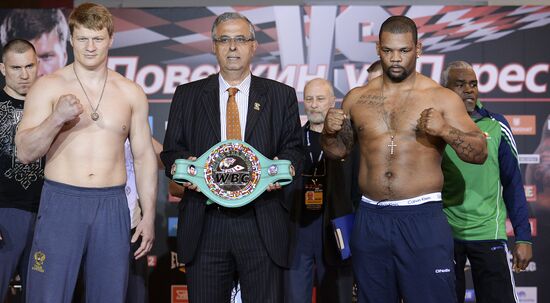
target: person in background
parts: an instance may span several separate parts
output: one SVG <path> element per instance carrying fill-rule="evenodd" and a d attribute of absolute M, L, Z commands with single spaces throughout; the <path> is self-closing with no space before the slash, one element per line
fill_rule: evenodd
<path fill-rule="evenodd" d="M 332 85 L 328 80 L 317 78 L 306 83 L 304 90 L 304 109 L 309 121 L 302 127 L 305 161 L 302 175 L 285 191 L 289 191 L 294 202 L 291 211 L 291 219 L 295 227 L 296 237 L 292 253 L 293 259 L 290 268 L 287 273 L 286 286 L 286 295 L 291 303 L 311 302 L 315 276 L 317 280 L 317 302 L 351 302 L 353 280 L 352 275 L 351 264 L 341 260 L 331 224 L 331 219 L 349 213 L 353 212 L 352 198 L 350 197 L 351 167 L 351 161 L 336 161 L 325 158 L 320 145 L 320 137 L 323 129 L 325 117 L 329 109 L 335 106 L 335 98 Z"/>
<path fill-rule="evenodd" d="M 515 142 L 511 129 L 506 119 L 500 114 L 491 112 L 482 105 L 478 98 L 478 82 L 477 77 L 471 65 L 463 61 L 453 61 L 443 71 L 441 84 L 453 91 L 461 98 L 470 117 L 483 132 L 487 141 L 488 157 L 483 165 L 475 165 L 463 162 L 449 146 L 445 150 L 442 165 L 445 180 L 443 190 L 444 211 L 453 230 L 456 283 L 456 290 L 459 303 L 464 302 L 466 285 L 464 269 L 467 258 L 470 262 L 475 292 L 477 302 L 520 302 L 516 294 L 512 270 L 518 272 L 526 269 L 532 257 L 532 241 L 528 207 L 525 195 Z M 506 225 L 507 214 L 514 229 L 515 239 L 512 265 L 508 260 Z"/>
<path fill-rule="evenodd" d="M 60 9 L 12 9 L 0 26 L 0 41 L 2 45 L 15 38 L 27 40 L 33 44 L 36 50 L 39 62 L 38 77 L 49 74 L 65 66 L 67 62 L 67 44 L 69 33 L 68 25 L 65 17 L 63 13 Z"/>
<path fill-rule="evenodd" d="M 38 63 L 36 54 L 32 44 L 25 40 L 17 39 L 6 42 L 3 48 L 2 59 L 0 70 L 5 79 L 5 85 L 0 94 L 0 302 L 4 302 L 10 281 L 17 272 L 21 278 L 23 294 L 26 290 L 27 265 L 31 248 L 36 216 L 38 211 L 43 180 L 44 168 L 44 159 L 40 158 L 26 164 L 19 162 L 16 156 L 15 133 L 23 114 L 24 101 L 28 91 L 37 77 Z"/>

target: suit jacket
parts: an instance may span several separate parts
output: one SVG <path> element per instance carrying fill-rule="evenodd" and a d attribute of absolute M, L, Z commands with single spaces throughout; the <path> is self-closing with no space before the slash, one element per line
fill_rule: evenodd
<path fill-rule="evenodd" d="M 326 170 L 324 195 L 323 224 L 322 236 L 323 240 L 323 255 L 325 263 L 332 266 L 342 265 L 340 253 L 337 247 L 331 221 L 333 219 L 348 214 L 353 213 L 360 198 L 357 181 L 358 175 L 358 165 L 359 161 L 357 148 L 355 148 L 350 155 L 343 160 L 334 160 L 325 157 Z M 296 229 L 301 227 L 300 226 L 304 209 L 303 201 L 304 191 L 304 185 L 303 178 L 300 176 L 295 178 L 295 181 L 289 186 L 285 190 L 289 199 L 293 201 L 291 213 L 292 231 L 291 230 L 293 241 L 290 252 L 294 251 Z M 302 134 L 304 138 L 309 125 L 309 123 L 302 128 Z M 349 261 L 343 263 L 349 263 Z"/>
<path fill-rule="evenodd" d="M 294 89 L 281 83 L 252 75 L 251 80 L 244 142 L 248 143 L 269 159 L 277 158 L 290 160 L 298 171 L 303 158 L 297 97 Z M 211 147 L 221 141 L 220 126 L 219 89 L 218 74 L 203 79 L 178 86 L 172 100 L 164 144 L 164 150 L 161 154 L 161 158 L 166 168 L 166 175 L 171 178 L 170 169 L 176 159 L 186 159 L 191 156 L 199 157 Z M 264 193 L 252 202 L 260 234 L 269 255 L 278 266 L 288 266 L 289 236 L 289 211 L 291 201 L 285 201 L 282 190 Z M 178 260 L 183 263 L 191 263 L 196 252 L 201 235 L 206 207 L 206 195 L 187 189 L 179 206 L 179 215 L 177 237 Z"/>

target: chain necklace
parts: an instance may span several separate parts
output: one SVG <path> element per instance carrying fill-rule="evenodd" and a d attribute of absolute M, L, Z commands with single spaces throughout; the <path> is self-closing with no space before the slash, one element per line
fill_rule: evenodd
<path fill-rule="evenodd" d="M 73 62 L 73 70 L 76 77 L 85 95 L 90 106 L 92 111 L 91 115 L 91 119 L 96 122 L 99 118 L 99 114 L 97 112 L 98 109 L 102 100 L 103 95 L 106 85 L 108 74 L 108 69 L 106 70 L 106 74 L 105 79 L 97 105 L 94 110 L 94 108 L 86 92 L 82 83 L 79 78 L 75 68 L 75 64 Z"/>
<path fill-rule="evenodd" d="M 397 147 L 397 143 L 396 145 L 394 139 L 395 138 L 395 134 L 391 134 L 395 132 L 390 125 L 390 124 L 384 116 L 383 119 L 390 132 L 390 137 L 391 142 L 386 146 L 390 148 L 390 155 L 393 156 L 394 154 L 394 147 Z M 414 88 L 416 80 L 416 70 L 415 73 L 412 86 L 408 93 L 407 94 L 405 100 L 405 102 L 407 102 L 411 93 Z M 384 86 L 384 82 L 382 79 L 381 90 L 381 96 L 383 99 L 384 95 L 384 89 L 383 91 Z"/>

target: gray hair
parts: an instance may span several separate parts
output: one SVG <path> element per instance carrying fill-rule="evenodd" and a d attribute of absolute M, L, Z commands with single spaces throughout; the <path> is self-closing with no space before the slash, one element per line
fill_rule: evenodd
<path fill-rule="evenodd" d="M 454 61 L 450 63 L 449 63 L 446 67 L 442 73 L 440 84 L 445 87 L 447 87 L 449 78 L 449 74 L 451 70 L 456 69 L 462 69 L 473 70 L 473 67 L 468 63 L 464 61 Z"/>
<path fill-rule="evenodd" d="M 251 36 L 252 39 L 255 39 L 255 34 L 254 27 L 250 20 L 245 16 L 239 13 L 235 12 L 225 12 L 217 17 L 212 25 L 211 34 L 212 39 L 216 39 L 215 33 L 218 25 L 226 21 L 231 20 L 236 20 L 240 19 L 245 21 L 248 23 Z"/>

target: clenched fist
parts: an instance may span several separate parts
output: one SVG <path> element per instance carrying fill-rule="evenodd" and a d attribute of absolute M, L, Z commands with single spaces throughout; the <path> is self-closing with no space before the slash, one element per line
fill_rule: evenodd
<path fill-rule="evenodd" d="M 444 119 L 441 113 L 433 108 L 428 108 L 421 112 L 420 117 L 417 121 L 417 126 L 418 130 L 422 131 L 429 135 L 434 136 L 441 136 L 444 130 L 448 126 Z"/>
<path fill-rule="evenodd" d="M 71 94 L 62 95 L 59 99 L 55 107 L 54 112 L 55 115 L 60 118 L 60 120 L 66 123 L 75 119 L 83 112 L 83 107 L 79 100 L 76 96 Z"/>
<path fill-rule="evenodd" d="M 331 135 L 336 133 L 340 131 L 342 128 L 345 118 L 346 120 L 346 115 L 345 115 L 343 110 L 342 109 L 330 108 L 326 116 L 324 124 L 324 133 Z"/>

